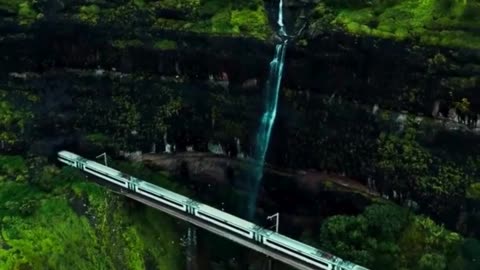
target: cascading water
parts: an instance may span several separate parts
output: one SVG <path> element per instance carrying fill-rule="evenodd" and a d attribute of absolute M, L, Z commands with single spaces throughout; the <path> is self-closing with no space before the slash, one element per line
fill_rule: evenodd
<path fill-rule="evenodd" d="M 278 99 L 282 78 L 285 54 L 288 40 L 285 39 L 284 41 L 276 46 L 274 58 L 271 62 L 270 65 L 269 77 L 266 86 L 265 111 L 262 117 L 259 129 L 257 133 L 254 157 L 257 163 L 252 173 L 253 187 L 250 194 L 248 210 L 249 217 L 253 218 L 254 215 L 258 191 L 263 175 L 263 169 L 265 158 L 269 143 L 272 129 L 276 116 Z M 287 36 L 283 22 L 283 0 L 280 0 L 278 16 L 279 35 L 283 38 Z"/>

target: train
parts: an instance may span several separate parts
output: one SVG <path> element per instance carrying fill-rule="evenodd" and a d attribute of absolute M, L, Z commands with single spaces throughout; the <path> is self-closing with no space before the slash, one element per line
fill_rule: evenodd
<path fill-rule="evenodd" d="M 163 205 L 185 213 L 242 237 L 279 252 L 285 254 L 317 269 L 328 270 L 368 270 L 368 269 L 337 257 L 313 247 L 272 231 L 240 218 L 171 191 L 134 177 L 99 163 L 84 158 L 76 154 L 66 151 L 60 151 L 58 154 L 58 161 L 69 166 L 77 168 L 117 186 L 150 199 Z"/>

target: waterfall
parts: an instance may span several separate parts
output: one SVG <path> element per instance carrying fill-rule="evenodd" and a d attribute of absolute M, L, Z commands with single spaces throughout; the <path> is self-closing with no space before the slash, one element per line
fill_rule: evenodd
<path fill-rule="evenodd" d="M 270 64 L 270 68 L 269 75 L 265 90 L 266 91 L 265 104 L 265 111 L 261 119 L 260 125 L 256 137 L 256 144 L 254 154 L 254 158 L 256 161 L 256 165 L 252 173 L 253 187 L 250 193 L 248 209 L 249 218 L 253 218 L 255 212 L 255 208 L 258 192 L 263 175 L 263 169 L 265 158 L 269 143 L 272 129 L 277 113 L 277 106 L 283 71 L 284 61 L 286 50 L 288 40 L 285 39 L 282 43 L 276 45 L 275 54 L 273 59 Z M 278 17 L 279 35 L 283 37 L 287 36 L 283 22 L 283 0 L 280 0 Z"/>
<path fill-rule="evenodd" d="M 279 27 L 279 34 L 282 36 L 287 36 L 287 35 L 283 22 L 283 0 L 280 0 L 279 5 L 279 13 L 277 22 Z M 281 73 L 280 76 L 281 78 Z"/>

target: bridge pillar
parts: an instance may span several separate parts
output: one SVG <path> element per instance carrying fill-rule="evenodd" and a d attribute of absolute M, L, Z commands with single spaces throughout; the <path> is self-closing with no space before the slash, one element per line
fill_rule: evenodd
<path fill-rule="evenodd" d="M 198 270 L 196 256 L 197 258 L 197 235 L 196 228 L 193 226 L 189 226 L 187 230 L 187 233 L 185 241 L 186 255 L 186 269 L 189 270 Z"/>

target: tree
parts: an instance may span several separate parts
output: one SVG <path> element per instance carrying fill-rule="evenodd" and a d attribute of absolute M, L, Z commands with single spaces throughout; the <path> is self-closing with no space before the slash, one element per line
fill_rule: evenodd
<path fill-rule="evenodd" d="M 25 139 L 27 123 L 33 118 L 33 114 L 28 109 L 28 107 L 22 108 L 18 108 L 12 104 L 9 100 L 6 92 L 0 90 L 0 149 L 5 148 L 5 145 L 12 145 L 20 142 Z"/>
<path fill-rule="evenodd" d="M 429 175 L 424 175 L 417 178 L 413 187 L 415 194 L 415 200 L 419 201 L 429 212 L 437 216 L 442 217 L 446 216 L 450 217 L 459 213 L 460 208 L 463 203 L 467 187 L 471 180 L 469 176 L 465 174 L 462 170 L 453 164 L 445 163 L 440 160 L 436 160 L 435 164 L 442 164 L 437 166 L 437 168 L 431 170 Z"/>
<path fill-rule="evenodd" d="M 134 101 L 127 95 L 121 93 L 113 96 L 112 97 L 113 106 L 111 108 L 109 112 L 109 117 L 111 121 L 113 133 L 113 139 L 117 142 L 119 146 L 125 149 L 134 149 L 134 137 L 138 134 L 140 126 L 140 121 L 141 115 L 137 108 L 136 102 Z"/>
<path fill-rule="evenodd" d="M 425 177 L 429 175 L 429 167 L 432 163 L 432 158 L 429 152 L 420 145 L 416 140 L 416 130 L 412 127 L 407 127 L 404 133 L 400 135 L 382 133 L 380 137 L 380 145 L 378 149 L 377 164 L 377 173 L 383 181 L 384 190 L 389 191 L 394 190 L 408 196 L 416 181 L 419 177 Z"/>
<path fill-rule="evenodd" d="M 407 211 L 398 207 L 391 205 L 373 205 L 366 208 L 365 212 L 361 215 L 355 217 L 341 216 L 335 216 L 327 219 L 321 227 L 320 240 L 324 248 L 343 258 L 351 260 L 362 265 L 368 266 L 374 269 L 383 269 L 392 264 L 397 256 L 400 248 L 397 243 L 398 236 L 408 223 L 409 216 Z"/>
<path fill-rule="evenodd" d="M 419 270 L 433 270 L 446 269 L 446 260 L 444 256 L 439 254 L 431 253 L 429 253 L 422 256 L 419 262 Z"/>
<path fill-rule="evenodd" d="M 431 219 L 420 216 L 415 216 L 407 210 L 391 204 L 373 205 L 366 208 L 362 214 L 355 216 L 336 216 L 328 218 L 321 226 L 319 241 L 323 249 L 328 250 L 336 255 L 373 269 L 433 269 L 437 270 L 446 269 L 448 263 L 454 260 L 459 254 L 459 247 L 463 239 L 456 233 L 451 232 L 436 224 Z"/>

